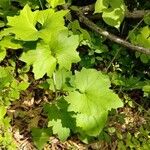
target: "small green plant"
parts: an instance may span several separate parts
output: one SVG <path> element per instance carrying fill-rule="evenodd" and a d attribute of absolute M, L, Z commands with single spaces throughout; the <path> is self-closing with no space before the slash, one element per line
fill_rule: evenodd
<path fill-rule="evenodd" d="M 79 10 L 76 6 L 70 8 L 72 0 L 22 0 L 1 0 L 0 3 L 0 90 L 0 146 L 2 149 L 15 150 L 16 146 L 12 135 L 11 118 L 7 116 L 7 111 L 14 101 L 19 99 L 22 91 L 24 91 L 36 81 L 39 87 L 52 94 L 53 98 L 50 102 L 49 98 L 42 106 L 44 114 L 48 117 L 47 125 L 42 128 L 35 128 L 31 129 L 31 133 L 34 142 L 38 149 L 43 150 L 45 143 L 49 140 L 49 136 L 56 135 L 60 140 L 65 141 L 73 133 L 77 135 L 83 142 L 88 143 L 91 139 L 100 138 L 105 135 L 109 140 L 109 136 L 102 131 L 106 124 L 109 112 L 125 105 L 113 89 L 120 92 L 136 89 L 144 90 L 144 97 L 148 98 L 150 94 L 149 81 L 146 76 L 140 77 L 135 76 L 135 72 L 133 72 L 135 65 L 134 56 L 130 56 L 126 49 L 120 47 L 116 44 L 109 43 L 106 45 L 107 41 L 98 35 L 82 28 L 78 20 L 73 19 L 71 11 Z M 94 14 L 101 13 L 103 21 L 103 26 L 109 25 L 114 28 L 115 32 L 118 32 L 120 26 L 124 19 L 126 11 L 126 7 L 123 0 L 97 0 L 95 4 L 95 9 Z M 149 48 L 150 46 L 149 39 L 150 33 L 149 22 L 149 18 L 145 17 L 146 26 L 139 28 L 134 32 L 130 31 L 130 41 L 134 44 Z M 136 59 L 140 58 L 143 63 L 147 65 L 150 59 L 148 55 L 137 52 L 135 56 Z M 136 140 L 127 133 L 127 141 L 128 147 L 133 148 L 129 141 Z M 109 130 L 115 133 L 112 126 Z M 107 75 L 108 70 L 114 70 Z M 120 140 L 119 144 L 120 148 L 122 144 Z M 117 52 L 119 48 L 122 52 Z M 97 70 L 106 70 L 105 72 Z M 115 60 L 114 64 L 112 60 Z"/>
<path fill-rule="evenodd" d="M 16 148 L 16 144 L 13 138 L 12 133 L 12 131 L 11 133 L 12 129 L 10 123 L 11 119 L 7 117 L 5 117 L 7 109 L 6 108 L 8 107 L 2 106 L 0 104 L 0 146 L 3 150 L 3 148 L 6 149 L 10 150 L 14 149 L 15 150 Z"/>
<path fill-rule="evenodd" d="M 27 89 L 28 85 L 29 85 L 28 82 L 22 82 L 24 81 L 19 82 L 14 78 L 13 73 L 13 68 L 9 67 L 0 67 L 0 147 L 2 148 L 6 148 L 9 150 L 14 149 L 16 148 L 14 138 L 13 140 L 12 133 L 12 128 L 10 124 L 11 120 L 12 119 L 6 116 L 7 108 L 12 104 L 10 103 L 16 100 L 19 99 L 20 95 L 20 92 Z"/>
<path fill-rule="evenodd" d="M 53 126 L 53 130 L 54 134 L 58 134 L 59 138 L 63 140 L 68 138 L 71 128 L 75 132 L 80 133 L 81 138 L 85 139 L 89 136 L 98 136 L 102 130 L 104 126 L 107 119 L 108 112 L 109 110 L 118 108 L 123 106 L 123 104 L 117 95 L 113 91 L 109 89 L 110 85 L 109 77 L 93 69 L 83 69 L 79 72 L 76 72 L 75 75 L 70 75 L 70 72 L 59 71 L 55 73 L 55 77 L 56 81 L 53 86 L 55 89 L 57 94 L 57 90 L 65 94 L 62 96 L 58 96 L 58 102 L 50 105 L 45 108 L 50 120 L 48 124 L 49 126 Z M 70 122 L 67 122 L 69 117 Z M 56 113 L 58 115 L 58 119 L 56 115 Z M 62 133 L 65 135 L 62 137 Z M 56 111 L 51 111 L 54 109 Z M 58 111 L 57 113 L 53 112 Z M 74 122 L 74 125 L 71 124 Z"/>
<path fill-rule="evenodd" d="M 150 36 L 149 38 L 150 34 L 150 28 L 147 24 L 147 26 L 145 26 L 141 28 L 135 32 L 134 32 L 130 34 L 129 32 L 131 42 L 138 45 L 141 45 L 148 48 L 150 47 Z M 145 54 L 136 53 L 136 57 L 139 58 L 140 58 L 140 60 L 144 63 L 149 63 L 150 61 L 150 56 Z"/>

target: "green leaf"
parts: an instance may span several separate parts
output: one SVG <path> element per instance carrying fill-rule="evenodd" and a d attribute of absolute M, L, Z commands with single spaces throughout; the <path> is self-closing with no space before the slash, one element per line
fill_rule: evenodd
<path fill-rule="evenodd" d="M 54 92 L 56 87 L 57 90 L 62 90 L 60 91 L 66 90 L 67 91 L 69 87 L 68 87 L 70 83 L 68 82 L 70 82 L 72 77 L 72 73 L 71 72 L 66 70 L 67 69 L 60 69 L 54 73 L 53 76 L 53 80 L 52 78 L 49 82 L 51 91 L 52 89 Z"/>
<path fill-rule="evenodd" d="M 27 82 L 22 81 L 20 82 L 19 83 L 19 84 L 17 88 L 17 89 L 21 91 L 25 90 L 29 87 L 29 83 Z"/>
<path fill-rule="evenodd" d="M 10 90 L 8 95 L 10 99 L 10 100 L 15 101 L 13 100 L 19 99 L 20 95 L 20 92 L 27 89 L 29 85 L 29 83 L 27 82 L 22 82 L 24 81 L 18 82 L 18 81 L 14 79 L 11 84 L 10 86 Z"/>
<path fill-rule="evenodd" d="M 8 67 L 3 68 L 5 67 L 0 67 L 0 89 L 2 89 L 9 84 L 10 84 L 11 81 L 12 83 L 13 77 L 11 71 L 12 70 Z"/>
<path fill-rule="evenodd" d="M 64 17 L 68 12 L 69 11 L 65 10 L 60 11 L 56 12 L 55 13 L 53 9 L 46 9 L 48 10 L 39 11 L 38 15 L 38 19 L 37 21 L 41 24 L 41 28 L 39 28 L 39 37 L 43 39 L 44 39 L 45 42 L 49 42 L 49 41 L 53 40 L 53 36 L 55 36 L 62 30 L 68 29 L 63 25 L 65 24 L 63 16 Z"/>
<path fill-rule="evenodd" d="M 148 26 L 146 26 L 141 29 L 141 33 L 145 39 L 149 38 L 150 34 L 150 27 Z"/>
<path fill-rule="evenodd" d="M 6 50 L 9 49 L 15 50 L 18 49 L 22 48 L 21 42 L 19 42 L 13 39 L 15 38 L 12 36 L 5 36 L 0 42 L 0 61 L 1 61 L 5 58 L 6 54 Z"/>
<path fill-rule="evenodd" d="M 43 149 L 46 143 L 49 139 L 49 138 L 52 134 L 51 128 L 41 128 L 43 129 L 37 128 L 33 128 L 31 133 L 33 138 L 33 140 L 38 149 L 41 150 Z"/>
<path fill-rule="evenodd" d="M 99 110 L 99 112 L 91 113 L 89 117 L 87 114 L 81 113 L 77 114 L 76 116 L 77 132 L 81 133 L 80 134 L 80 136 L 86 136 L 84 137 L 91 136 L 98 136 L 104 127 L 106 123 L 108 114 L 109 113 L 103 110 Z M 80 98 L 79 100 L 81 100 Z M 84 109 L 86 109 L 85 107 Z"/>
<path fill-rule="evenodd" d="M 76 35 L 74 35 L 68 36 L 68 31 L 64 31 L 60 33 L 59 34 L 57 37 L 58 38 L 54 37 L 53 38 L 50 42 L 49 44 L 53 55 L 55 55 L 56 58 L 59 65 L 59 69 L 60 69 L 64 68 L 69 70 L 71 69 L 71 65 L 72 63 L 76 63 L 80 61 L 80 58 L 78 52 L 76 50 L 79 44 L 79 37 Z"/>
<path fill-rule="evenodd" d="M 5 29 L 5 33 L 7 30 L 7 32 L 15 34 L 16 38 L 21 40 L 28 41 L 35 41 L 39 38 L 41 38 L 45 40 L 45 41 L 49 41 L 52 37 L 54 33 L 55 35 L 58 31 L 66 29 L 66 28 L 64 25 L 64 17 L 68 11 L 67 10 L 55 12 L 54 11 L 53 9 L 49 9 L 45 10 L 37 11 L 32 12 L 30 7 L 28 5 L 24 5 L 26 6 L 20 11 L 20 15 L 12 17 L 8 17 L 8 24 L 6 25 L 10 26 L 9 28 Z"/>
<path fill-rule="evenodd" d="M 37 58 L 33 65 L 33 70 L 35 77 L 35 79 L 38 79 L 44 76 L 45 73 L 47 73 L 47 75 L 51 76 L 56 66 L 56 60 L 51 54 L 50 50 L 45 47 L 44 47 L 40 45 L 37 47 L 36 58 Z"/>
<path fill-rule="evenodd" d="M 150 81 L 148 80 L 142 88 L 143 92 L 144 92 L 144 96 L 145 96 L 149 97 L 150 95 Z"/>
<path fill-rule="evenodd" d="M 24 9 L 20 11 L 20 15 L 18 16 L 11 17 L 7 17 L 8 23 L 7 25 L 11 27 L 5 30 L 7 30 L 11 33 L 14 33 L 15 34 L 17 39 L 25 40 L 26 41 L 37 40 L 38 38 L 38 33 L 37 35 L 38 30 L 35 28 L 36 22 L 37 24 L 38 11 L 32 12 L 30 7 L 27 5 L 23 8 Z"/>
<path fill-rule="evenodd" d="M 63 141 L 64 141 L 69 137 L 70 133 L 70 129 L 62 126 L 61 119 L 57 119 L 56 121 L 54 120 L 48 122 L 48 127 L 49 127 L 53 126 L 52 130 L 53 128 L 53 134 L 57 134 L 60 140 Z M 67 118 L 66 119 L 67 121 Z"/>
<path fill-rule="evenodd" d="M 6 48 L 15 50 L 18 49 L 22 48 L 22 44 L 21 46 L 22 43 L 16 40 L 15 40 L 13 36 L 5 36 L 0 42 L 1 49 L 2 47 L 3 49 Z"/>
<path fill-rule="evenodd" d="M 150 13 L 149 13 L 145 15 L 144 18 L 144 22 L 148 25 L 150 25 Z"/>
<path fill-rule="evenodd" d="M 146 85 L 143 87 L 143 91 L 149 93 L 150 93 L 150 85 Z"/>
<path fill-rule="evenodd" d="M 109 5 L 109 0 L 97 0 L 95 6 L 95 13 L 102 13 L 105 9 L 106 11 Z"/>
<path fill-rule="evenodd" d="M 35 78 L 36 79 L 42 78 L 47 72 L 48 77 L 49 76 L 51 76 L 55 69 L 58 62 L 59 66 L 59 69 L 65 68 L 69 70 L 70 68 L 71 70 L 71 64 L 74 63 L 81 61 L 78 53 L 76 50 L 79 44 L 79 41 L 78 36 L 73 35 L 69 36 L 68 37 L 68 32 L 64 31 L 56 35 L 55 35 L 48 45 L 45 43 L 41 42 L 37 44 L 36 49 L 32 50 L 29 50 L 23 53 L 20 59 L 21 60 L 27 63 L 27 65 L 33 65 L 33 70 Z"/>
<path fill-rule="evenodd" d="M 60 140 L 65 141 L 68 137 L 70 134 L 70 129 L 74 129 L 75 125 L 75 119 L 73 118 L 72 117 L 74 113 L 72 112 L 68 112 L 68 103 L 62 98 L 57 101 L 57 104 L 53 104 L 49 105 L 50 104 L 45 105 L 44 109 L 45 111 L 46 113 L 47 111 L 48 117 L 48 126 L 51 127 L 52 127 L 53 133 L 53 134 L 57 134 Z"/>
<path fill-rule="evenodd" d="M 144 26 L 144 27 L 139 29 L 138 31 L 131 33 L 129 33 L 131 42 L 134 44 L 142 46 L 146 48 L 149 48 L 150 46 L 150 27 L 148 26 Z"/>
<path fill-rule="evenodd" d="M 145 64 L 149 62 L 150 60 L 150 56 L 149 56 L 145 54 L 141 54 L 140 56 L 141 62 L 145 63 Z"/>
<path fill-rule="evenodd" d="M 123 9 L 115 8 L 117 9 L 110 9 L 105 11 L 102 16 L 105 22 L 109 25 L 113 26 L 117 28 L 119 28 L 121 23 L 122 22 L 124 17 L 124 15 L 123 11 L 124 13 Z"/>
<path fill-rule="evenodd" d="M 65 0 L 47 0 L 48 4 L 49 3 L 52 8 L 54 8 L 59 5 L 65 4 Z"/>
<path fill-rule="evenodd" d="M 18 99 L 19 99 L 20 95 L 20 92 L 16 89 L 11 89 L 9 93 L 8 92 L 9 101 L 14 101 Z"/>
<path fill-rule="evenodd" d="M 95 13 L 102 13 L 102 17 L 105 22 L 109 25 L 113 26 L 117 28 L 119 28 L 122 21 L 123 21 L 125 13 L 125 6 L 123 0 L 97 0 L 96 4 L 95 5 Z"/>
<path fill-rule="evenodd" d="M 5 115 L 7 110 L 4 106 L 0 106 L 0 122 L 2 118 L 3 119 Z"/>
<path fill-rule="evenodd" d="M 87 40 L 91 41 L 91 39 L 90 35 L 87 30 L 81 28 L 78 20 L 76 20 L 72 22 L 68 25 L 69 30 L 70 28 L 74 34 L 79 35 L 80 35 L 80 41 Z"/>
<path fill-rule="evenodd" d="M 93 69 L 82 69 L 82 71 L 81 72 L 77 72 L 75 76 L 75 84 L 76 90 L 68 93 L 70 94 L 65 98 L 70 105 L 69 106 L 68 110 L 71 111 L 78 113 L 76 117 L 77 119 L 76 121 L 80 131 L 90 136 L 97 136 L 101 131 L 104 126 L 105 122 L 106 122 L 107 116 L 108 111 L 112 109 L 113 108 L 115 109 L 123 106 L 123 104 L 119 98 L 113 91 L 109 89 L 110 85 L 110 82 L 108 77 L 100 72 L 97 71 Z"/>
<path fill-rule="evenodd" d="M 3 61 L 4 57 L 5 59 L 6 54 L 6 50 L 0 47 L 0 62 Z"/>
<path fill-rule="evenodd" d="M 40 42 L 42 43 L 38 43 L 36 49 L 34 50 L 30 50 L 26 52 L 23 53 L 20 59 L 21 60 L 27 63 L 27 65 L 33 65 L 33 70 L 35 78 L 36 79 L 42 78 L 46 73 L 47 73 L 50 77 L 55 69 L 56 65 L 56 58 L 54 58 L 51 54 L 51 52 L 49 46 L 47 44 Z"/>

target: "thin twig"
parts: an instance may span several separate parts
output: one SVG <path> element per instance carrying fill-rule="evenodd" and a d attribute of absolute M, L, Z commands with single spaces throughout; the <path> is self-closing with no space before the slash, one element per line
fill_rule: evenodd
<path fill-rule="evenodd" d="M 150 10 L 135 10 L 131 12 L 127 10 L 126 9 L 125 16 L 126 18 L 130 18 L 135 19 L 142 18 L 148 13 L 150 13 Z M 94 7 L 96 7 L 92 4 L 93 5 L 89 5 L 78 8 L 80 9 L 80 12 L 81 10 L 83 14 L 91 14 L 90 12 L 94 12 Z M 102 18 L 102 14 L 93 14 L 95 15 L 92 14 L 93 15 L 88 15 L 88 19 L 89 18 L 92 20 L 98 20 Z"/>
<path fill-rule="evenodd" d="M 131 30 L 130 35 L 129 33 L 125 40 L 126 42 L 128 40 L 131 35 L 139 26 L 143 21 L 144 19 L 143 17 L 136 26 Z M 107 73 L 109 69 L 114 61 L 118 55 L 121 49 L 121 46 L 117 51 L 113 58 L 106 69 L 106 71 Z"/>

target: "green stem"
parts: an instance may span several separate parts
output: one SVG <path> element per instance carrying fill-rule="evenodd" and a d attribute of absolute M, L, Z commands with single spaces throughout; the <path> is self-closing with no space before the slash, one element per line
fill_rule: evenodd
<path fill-rule="evenodd" d="M 42 10 L 44 9 L 43 5 L 41 1 L 42 0 L 39 0 L 40 5 Z"/>
<path fill-rule="evenodd" d="M 59 96 L 57 94 L 56 81 L 56 76 L 55 71 L 52 76 L 53 80 L 54 87 L 55 93 L 55 99 Z"/>

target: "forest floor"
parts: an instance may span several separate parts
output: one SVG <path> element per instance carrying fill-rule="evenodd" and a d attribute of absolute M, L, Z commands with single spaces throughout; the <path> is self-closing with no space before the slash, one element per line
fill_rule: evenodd
<path fill-rule="evenodd" d="M 131 107 L 129 104 L 125 104 L 125 107 L 118 110 L 116 115 L 115 116 L 111 115 L 110 116 L 106 128 L 111 130 L 109 131 L 111 132 L 107 132 L 109 136 L 108 139 L 100 140 L 96 139 L 96 140 L 88 144 L 84 144 L 84 143 L 80 141 L 76 135 L 71 136 L 67 141 L 63 142 L 62 142 L 58 139 L 55 137 L 50 137 L 48 142 L 44 148 L 44 150 L 117 150 L 118 148 L 118 143 L 122 141 L 126 143 L 127 141 L 122 137 L 126 137 L 126 134 L 129 133 L 133 135 L 138 134 L 140 126 L 147 126 L 150 121 L 149 117 L 150 111 L 147 111 L 143 108 L 138 103 L 133 103 Z M 49 94 L 38 89 L 30 88 L 25 92 L 23 93 L 20 100 L 13 103 L 7 112 L 8 116 L 12 118 L 12 128 L 13 136 L 16 142 L 18 149 L 19 150 L 35 150 L 37 149 L 32 140 L 32 137 L 30 132 L 32 127 L 33 128 L 40 127 L 45 127 L 47 123 L 47 119 L 43 112 L 42 108 L 44 103 L 52 99 L 52 98 Z M 139 98 L 137 94 L 135 98 L 135 99 Z M 127 142 L 131 143 L 130 139 L 128 139 L 129 141 Z M 118 119 L 122 121 L 118 122 Z M 112 131 L 111 131 L 112 128 L 114 130 Z"/>

